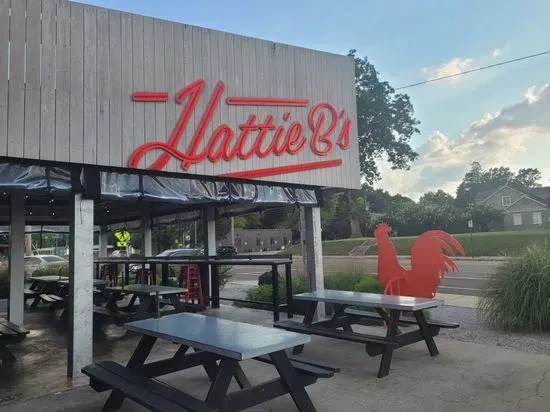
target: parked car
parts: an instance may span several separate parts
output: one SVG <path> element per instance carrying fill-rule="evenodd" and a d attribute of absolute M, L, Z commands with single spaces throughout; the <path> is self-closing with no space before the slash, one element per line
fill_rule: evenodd
<path fill-rule="evenodd" d="M 53 272 L 63 266 L 68 265 L 68 261 L 62 257 L 55 255 L 33 255 L 24 257 L 24 271 L 26 277 L 32 276 L 34 272 L 40 269 L 44 269 L 51 268 Z"/>
<path fill-rule="evenodd" d="M 166 250 L 155 256 L 158 257 L 169 257 L 173 258 L 181 256 L 200 255 L 204 254 L 204 250 L 202 249 L 183 248 L 181 249 L 172 249 Z"/>
<path fill-rule="evenodd" d="M 155 257 L 165 257 L 176 258 L 181 256 L 204 255 L 204 249 L 194 249 L 188 248 L 186 249 L 172 249 L 166 250 L 156 255 Z M 132 264 L 128 267 L 131 273 L 136 273 L 143 266 L 140 264 Z"/>
<path fill-rule="evenodd" d="M 220 246 L 217 250 L 217 255 L 220 256 L 234 256 L 238 254 L 236 248 L 233 246 Z"/>

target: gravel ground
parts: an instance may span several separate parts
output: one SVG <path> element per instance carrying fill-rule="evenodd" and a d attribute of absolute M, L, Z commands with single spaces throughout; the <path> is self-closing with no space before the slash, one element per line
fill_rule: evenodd
<path fill-rule="evenodd" d="M 442 329 L 439 335 L 447 338 L 467 342 L 477 343 L 485 345 L 491 345 L 526 352 L 544 354 L 550 354 L 550 333 L 540 334 L 523 334 L 506 332 L 490 329 L 482 323 L 478 316 L 478 312 L 476 309 L 445 305 L 431 311 L 433 319 L 440 319 L 444 321 L 459 323 L 460 327 L 456 329 Z M 244 298 L 249 285 L 228 283 L 220 295 L 229 298 Z M 5 312 L 7 308 L 6 300 L 0 300 L 0 313 Z"/>
<path fill-rule="evenodd" d="M 490 329 L 478 318 L 478 309 L 460 307 L 456 306 L 445 305 L 432 311 L 432 317 L 444 321 L 457 323 L 461 326 L 456 329 L 442 329 L 439 335 L 447 338 L 467 342 L 477 343 L 485 345 L 491 345 L 526 352 L 545 354 L 550 354 L 550 333 L 542 334 L 523 334 L 506 332 Z M 222 297 L 243 299 L 249 286 L 240 284 L 228 283 L 221 293 Z"/>
<path fill-rule="evenodd" d="M 445 305 L 441 307 L 431 311 L 433 319 L 440 319 L 444 321 L 460 323 L 460 327 L 456 329 L 442 329 L 439 335 L 447 338 L 467 342 L 477 343 L 485 345 L 491 345 L 520 351 L 543 354 L 550 354 L 550 333 L 540 334 L 524 334 L 505 332 L 499 330 L 489 329 L 479 318 L 477 309 Z"/>

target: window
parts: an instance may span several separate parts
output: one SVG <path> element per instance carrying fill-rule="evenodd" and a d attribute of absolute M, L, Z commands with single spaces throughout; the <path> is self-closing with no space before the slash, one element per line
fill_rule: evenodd
<path fill-rule="evenodd" d="M 511 197 L 512 196 L 502 196 L 502 206 L 507 207 L 511 205 L 512 204 Z"/>
<path fill-rule="evenodd" d="M 534 225 L 538 225 L 542 224 L 542 213 L 540 212 L 533 212 L 532 215 L 533 223 Z"/>
<path fill-rule="evenodd" d="M 514 213 L 513 216 L 513 224 L 514 226 L 518 226 L 522 225 L 522 214 L 520 213 Z"/>

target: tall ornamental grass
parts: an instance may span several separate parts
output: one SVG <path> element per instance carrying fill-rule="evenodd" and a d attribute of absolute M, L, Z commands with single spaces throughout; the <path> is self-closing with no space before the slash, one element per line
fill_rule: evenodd
<path fill-rule="evenodd" d="M 498 269 L 490 278 L 487 290 L 481 298 L 479 306 L 481 315 L 486 321 L 491 326 L 511 331 L 522 331 L 537 332 L 550 331 L 550 248 L 540 245 L 527 247 L 517 257 L 501 265 Z"/>

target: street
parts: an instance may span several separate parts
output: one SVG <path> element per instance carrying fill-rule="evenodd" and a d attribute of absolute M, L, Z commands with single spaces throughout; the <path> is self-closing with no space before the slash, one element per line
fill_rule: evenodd
<path fill-rule="evenodd" d="M 456 262 L 458 267 L 458 271 L 448 273 L 445 277 L 477 278 L 486 279 L 490 273 L 496 269 L 503 261 L 473 260 L 460 260 Z M 232 277 L 230 281 L 247 281 L 256 280 L 263 273 L 270 270 L 264 266 L 234 266 L 231 270 Z M 368 273 L 376 274 L 377 264 L 377 260 L 368 258 L 367 263 Z M 404 267 L 408 268 L 411 261 L 407 258 L 399 261 Z M 293 268 L 293 274 L 297 271 L 296 264 Z"/>
<path fill-rule="evenodd" d="M 455 260 L 459 269 L 455 272 L 450 272 L 446 274 L 438 291 L 444 293 L 467 295 L 479 295 L 481 291 L 485 288 L 486 281 L 490 274 L 496 270 L 503 262 L 502 260 L 462 260 Z M 240 295 L 251 285 L 257 285 L 258 277 L 270 268 L 260 266 L 233 266 L 230 272 L 232 276 L 230 280 L 231 284 L 227 286 L 222 296 L 229 297 L 233 294 Z M 373 258 L 366 258 L 366 273 L 376 274 L 377 269 L 377 260 Z M 407 269 L 410 264 L 410 258 L 404 258 L 399 261 Z M 300 273 L 299 265 L 293 264 L 293 274 Z"/>

